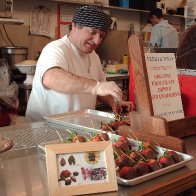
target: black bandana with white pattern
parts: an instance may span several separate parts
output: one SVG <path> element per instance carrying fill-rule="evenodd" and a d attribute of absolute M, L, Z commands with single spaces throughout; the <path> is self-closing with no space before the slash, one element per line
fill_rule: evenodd
<path fill-rule="evenodd" d="M 77 8 L 77 9 L 74 15 L 72 22 L 79 25 L 88 27 L 101 30 L 105 32 L 108 32 L 110 27 L 112 23 L 112 18 L 111 20 L 110 16 L 105 13 L 100 9 L 96 7 L 92 6 L 82 6 L 84 7 Z"/>

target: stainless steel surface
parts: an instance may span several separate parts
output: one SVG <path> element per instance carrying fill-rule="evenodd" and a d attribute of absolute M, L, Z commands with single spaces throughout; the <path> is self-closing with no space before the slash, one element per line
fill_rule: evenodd
<path fill-rule="evenodd" d="M 0 56 L 8 61 L 9 66 L 15 69 L 15 64 L 25 60 L 27 59 L 28 49 L 29 48 L 21 47 L 0 47 Z"/>
<path fill-rule="evenodd" d="M 106 123 L 104 122 L 108 122 L 114 118 L 113 114 L 96 110 L 95 110 L 86 109 L 82 110 L 74 112 L 70 112 L 58 115 L 50 116 L 44 118 L 49 122 L 54 123 L 60 125 L 77 125 L 78 127 L 85 128 L 90 128 L 95 129 L 93 128 L 100 130 L 101 124 L 101 122 Z"/>
<path fill-rule="evenodd" d="M 48 190 L 46 169 L 46 165 L 44 160 L 40 158 L 36 147 L 32 147 L 30 148 L 26 148 L 5 152 L 7 153 L 0 154 L 0 195 L 3 196 L 48 196 Z M 187 163 L 187 166 L 159 177 L 155 178 L 134 186 L 123 186 L 119 185 L 119 189 L 118 192 L 113 192 L 96 194 L 102 196 L 119 196 L 138 195 L 143 190 L 148 190 L 155 186 L 159 186 L 160 183 L 164 183 L 171 179 L 174 179 L 179 176 L 183 175 L 191 170 L 196 169 L 196 163 L 195 159 Z M 51 125 L 46 122 L 36 122 L 38 123 L 15 125 L 14 126 L 2 127 L 0 129 L 0 133 L 6 134 L 6 132 L 12 132 L 17 131 L 18 133 L 21 129 L 24 134 L 24 130 L 34 129 L 38 130 L 34 133 L 38 135 L 38 132 L 41 128 L 49 126 L 51 129 Z M 196 136 L 195 136 L 185 138 L 185 143 L 189 145 L 187 145 L 187 154 L 195 154 L 196 143 L 195 142 Z M 19 140 L 24 140 L 21 133 L 21 139 Z M 193 151 L 189 151 L 190 148 Z M 56 129 L 61 129 L 60 127 Z M 14 132 L 13 135 L 15 137 Z M 31 138 L 28 139 L 31 140 Z"/>
<path fill-rule="evenodd" d="M 76 125 L 68 124 L 64 123 L 63 125 L 59 124 L 52 125 L 54 124 L 48 124 L 44 126 L 38 127 L 33 127 L 20 129 L 16 129 L 9 131 L 2 131 L 1 134 L 2 134 L 4 138 L 8 138 L 13 140 L 14 144 L 13 149 L 12 147 L 11 151 L 15 150 L 24 149 L 28 149 L 33 147 L 37 147 L 40 143 L 41 144 L 47 143 L 59 140 L 62 138 L 64 140 L 68 140 L 71 136 L 70 132 L 71 133 L 75 132 L 80 135 L 87 135 L 87 137 L 93 136 L 98 132 L 91 128 L 91 129 L 84 127 L 81 129 L 81 127 Z M 88 132 L 89 134 L 86 133 Z"/>

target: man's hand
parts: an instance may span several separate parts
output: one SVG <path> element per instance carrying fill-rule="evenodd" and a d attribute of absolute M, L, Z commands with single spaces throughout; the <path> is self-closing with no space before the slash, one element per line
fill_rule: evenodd
<path fill-rule="evenodd" d="M 128 113 L 134 110 L 134 106 L 133 102 L 127 101 L 121 101 L 120 104 L 121 107 L 126 109 L 127 114 Z"/>
<path fill-rule="evenodd" d="M 109 82 L 97 82 L 97 84 L 95 88 L 93 90 L 92 94 L 96 94 L 100 96 L 105 96 L 110 95 L 119 101 L 120 101 L 122 100 L 122 96 L 123 94 L 121 90 L 116 84 L 115 82 L 111 81 Z"/>

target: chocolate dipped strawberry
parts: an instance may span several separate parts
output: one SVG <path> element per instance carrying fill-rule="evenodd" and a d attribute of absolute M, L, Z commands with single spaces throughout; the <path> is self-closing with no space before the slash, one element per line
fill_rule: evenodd
<path fill-rule="evenodd" d="M 108 134 L 106 133 L 101 133 L 97 135 L 91 139 L 92 142 L 105 141 L 109 141 L 110 140 Z"/>
<path fill-rule="evenodd" d="M 172 158 L 175 162 L 176 163 L 181 162 L 179 161 L 183 161 L 182 160 L 179 154 L 174 151 L 169 150 L 167 153 L 168 153 L 168 155 L 172 157 Z"/>
<path fill-rule="evenodd" d="M 143 160 L 144 159 L 142 155 L 140 154 L 141 153 L 135 150 L 133 150 L 130 154 L 130 159 L 131 157 L 134 161 L 138 162 L 136 161 Z"/>
<path fill-rule="evenodd" d="M 110 123 L 110 124 L 112 128 L 115 132 L 116 129 L 117 131 L 119 127 L 119 122 L 116 120 L 115 120 Z"/>
<path fill-rule="evenodd" d="M 112 110 L 114 114 L 120 114 L 121 112 L 121 107 L 118 101 L 115 101 L 112 107 Z"/>
<path fill-rule="evenodd" d="M 73 143 L 79 143 L 86 142 L 86 138 L 85 137 L 80 135 L 77 135 L 73 137 L 72 140 Z"/>
<path fill-rule="evenodd" d="M 129 156 L 125 154 L 122 154 L 116 158 L 116 165 L 120 168 L 124 166 L 133 166 L 135 164 L 134 160 L 132 160 Z"/>
<path fill-rule="evenodd" d="M 120 177 L 125 179 L 128 180 L 133 179 L 137 177 L 138 177 L 137 173 L 134 167 L 130 167 L 124 166 L 124 167 L 120 169 L 119 174 Z"/>
<path fill-rule="evenodd" d="M 156 171 L 160 169 L 161 169 L 161 168 L 158 162 L 156 161 L 158 160 L 153 159 L 149 159 L 146 163 L 148 166 L 151 172 Z"/>
<path fill-rule="evenodd" d="M 108 133 L 101 133 L 97 135 L 102 138 L 103 141 L 109 141 L 110 139 Z"/>
<path fill-rule="evenodd" d="M 163 167 L 167 167 L 171 165 L 175 164 L 175 162 L 170 155 L 169 156 L 166 150 L 163 155 L 163 157 L 162 155 L 159 159 L 159 164 Z"/>
<path fill-rule="evenodd" d="M 150 171 L 147 164 L 143 161 L 138 161 L 140 162 L 136 163 L 134 167 L 139 177 L 140 176 L 141 176 L 149 173 Z"/>
<path fill-rule="evenodd" d="M 141 154 L 147 159 L 157 159 L 157 156 L 152 149 L 148 147 L 149 148 L 144 148 L 141 150 Z"/>
<path fill-rule="evenodd" d="M 128 144 L 123 141 L 118 141 L 113 145 L 116 146 L 122 150 L 122 151 L 126 153 L 129 152 L 129 146 L 127 145 Z"/>
<path fill-rule="evenodd" d="M 117 141 L 123 142 L 127 144 L 129 148 L 130 151 L 132 148 L 131 142 L 128 140 L 129 139 L 123 136 L 120 136 Z"/>
<path fill-rule="evenodd" d="M 115 131 L 112 129 L 112 127 L 110 123 L 104 123 L 106 124 L 102 123 L 101 124 L 101 129 L 104 131 L 111 132 Z"/>

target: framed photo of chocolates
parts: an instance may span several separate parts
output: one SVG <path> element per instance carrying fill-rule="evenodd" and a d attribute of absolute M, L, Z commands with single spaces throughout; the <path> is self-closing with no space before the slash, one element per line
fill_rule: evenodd
<path fill-rule="evenodd" d="M 112 143 L 111 141 L 102 141 L 98 142 L 73 143 L 51 144 L 45 146 L 46 156 L 46 161 L 48 180 L 49 193 L 51 196 L 56 195 L 77 195 L 95 193 L 103 192 L 116 191 L 118 188 L 117 184 L 115 167 L 113 154 Z"/>

